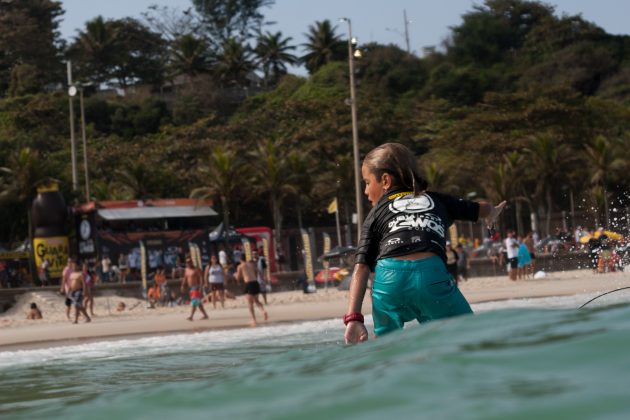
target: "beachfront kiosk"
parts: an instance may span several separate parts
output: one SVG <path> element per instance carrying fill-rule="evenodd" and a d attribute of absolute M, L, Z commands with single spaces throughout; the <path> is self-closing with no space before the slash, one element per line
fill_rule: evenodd
<path fill-rule="evenodd" d="M 132 270 L 139 267 L 140 251 L 140 240 L 146 247 L 148 269 L 152 270 L 161 265 L 167 268 L 175 266 L 183 253 L 187 253 L 190 242 L 197 244 L 202 251 L 207 249 L 210 227 L 216 224 L 217 213 L 212 208 L 212 202 L 208 200 L 178 199 L 159 199 L 136 201 L 107 201 L 91 202 L 74 208 L 74 219 L 76 235 L 76 255 L 82 260 L 89 260 L 95 262 L 107 255 L 113 264 L 118 265 L 118 260 L 121 255 L 127 256 L 129 266 Z"/>

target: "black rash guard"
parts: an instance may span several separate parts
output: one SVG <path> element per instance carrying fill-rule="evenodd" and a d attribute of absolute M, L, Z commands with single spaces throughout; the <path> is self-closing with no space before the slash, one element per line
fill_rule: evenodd
<path fill-rule="evenodd" d="M 411 192 L 403 190 L 394 190 L 382 196 L 377 204 L 369 213 L 363 224 L 360 244 L 355 255 L 355 263 L 367 264 L 373 272 L 376 262 L 380 259 L 411 254 L 418 252 L 432 252 L 439 256 L 446 262 L 445 245 L 447 229 L 455 220 L 478 221 L 480 207 L 478 203 L 435 192 L 423 192 L 416 196 Z"/>

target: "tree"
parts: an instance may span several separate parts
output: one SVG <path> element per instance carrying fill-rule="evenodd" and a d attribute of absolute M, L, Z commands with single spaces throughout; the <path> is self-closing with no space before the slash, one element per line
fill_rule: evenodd
<path fill-rule="evenodd" d="M 276 237 L 275 236 L 276 243 L 281 243 L 282 228 L 283 220 L 282 208 L 283 202 L 288 195 L 296 192 L 295 186 L 291 181 L 291 173 L 288 167 L 284 148 L 272 139 L 269 138 L 258 143 L 257 147 L 250 153 L 254 169 L 254 184 L 259 193 L 268 195 L 269 203 L 273 218 Z"/>
<path fill-rule="evenodd" d="M 0 1 L 0 96 L 4 96 L 9 86 L 9 79 L 14 67 L 20 65 L 29 65 L 36 70 L 38 83 L 37 90 L 41 91 L 46 84 L 60 82 L 62 78 L 61 52 L 63 47 L 63 42 L 58 28 L 60 19 L 64 12 L 59 1 L 48 0 L 23 0 L 19 1 Z"/>
<path fill-rule="evenodd" d="M 230 225 L 230 211 L 231 203 L 237 192 L 240 184 L 239 176 L 244 162 L 240 157 L 240 153 L 234 149 L 222 144 L 217 144 L 212 148 L 210 153 L 199 168 L 198 172 L 205 186 L 193 189 L 189 197 L 200 200 L 206 200 L 214 197 L 219 196 L 223 215 L 223 225 L 227 230 Z"/>
<path fill-rule="evenodd" d="M 590 180 L 593 186 L 598 187 L 601 194 L 604 207 L 604 219 L 605 227 L 610 228 L 609 211 L 609 198 L 608 183 L 613 173 L 628 167 L 628 161 L 620 157 L 616 151 L 613 143 L 604 136 L 597 136 L 591 144 L 584 144 L 584 152 L 587 164 L 590 170 Z"/>
<path fill-rule="evenodd" d="M 298 225 L 299 229 L 303 229 L 303 210 L 311 201 L 310 197 L 314 186 L 314 180 L 313 161 L 309 154 L 306 154 L 294 149 L 290 151 L 287 157 L 287 168 L 290 174 L 289 181 L 293 186 L 293 195 L 295 201 Z"/>
<path fill-rule="evenodd" d="M 554 187 L 560 184 L 566 168 L 570 162 L 574 159 L 570 148 L 568 145 L 555 141 L 549 134 L 545 134 L 534 137 L 529 147 L 524 149 L 528 156 L 530 176 L 536 180 L 534 196 L 539 199 L 544 199 L 546 207 L 546 216 L 545 231 L 546 235 L 550 235 L 550 227 L 551 213 L 553 209 L 553 191 Z"/>
<path fill-rule="evenodd" d="M 110 83 L 114 80 L 123 88 L 130 84 L 137 83 L 161 84 L 164 76 L 164 58 L 165 43 L 159 34 L 153 32 L 135 19 L 106 20 L 100 16 L 86 23 L 85 29 L 81 31 L 70 46 L 67 55 L 75 62 L 77 78 L 99 85 L 105 83 Z"/>
<path fill-rule="evenodd" d="M 236 39 L 240 44 L 250 37 L 252 33 L 259 31 L 263 24 L 264 16 L 259 10 L 264 7 L 269 7 L 274 4 L 274 0 L 192 0 L 195 10 L 201 15 L 203 27 L 206 31 L 208 35 L 208 39 L 218 46 L 230 39 Z"/>
<path fill-rule="evenodd" d="M 292 40 L 291 36 L 283 39 L 281 31 L 274 34 L 269 32 L 259 36 L 257 45 L 254 51 L 258 59 L 258 65 L 263 69 L 263 81 L 265 85 L 274 84 L 278 82 L 279 78 L 287 73 L 287 64 L 292 65 L 298 63 L 298 58 L 287 51 L 295 50 L 295 46 L 288 44 Z"/>
<path fill-rule="evenodd" d="M 553 7 L 534 1 L 512 0 L 486 0 L 485 5 L 481 6 L 474 6 L 473 11 L 463 15 L 463 24 L 453 27 L 452 32 L 452 40 L 447 44 L 449 58 L 450 56 L 455 64 L 476 64 L 487 66 L 508 59 L 507 55 L 522 46 L 529 32 L 539 23 L 553 16 Z"/>
<path fill-rule="evenodd" d="M 143 200 L 151 197 L 154 191 L 153 186 L 155 182 L 155 173 L 152 172 L 147 164 L 142 160 L 135 160 L 129 157 L 123 164 L 122 168 L 115 170 L 116 180 L 121 186 L 124 191 L 129 193 L 134 199 L 139 199 Z"/>
<path fill-rule="evenodd" d="M 73 61 L 75 65 L 75 71 L 78 78 L 91 82 L 97 85 L 108 82 L 112 76 L 114 63 L 116 59 L 119 34 L 116 27 L 113 25 L 111 20 L 106 20 L 101 16 L 99 16 L 87 22 L 84 30 L 80 31 L 68 50 L 68 55 Z"/>
<path fill-rule="evenodd" d="M 201 74 L 208 74 L 211 70 L 211 63 L 210 54 L 207 43 L 202 39 L 190 34 L 186 34 L 179 37 L 171 44 L 169 64 L 171 78 L 180 75 L 186 76 L 191 84 L 193 78 Z"/>
<path fill-rule="evenodd" d="M 218 79 L 224 87 L 228 87 L 237 86 L 241 87 L 246 86 L 248 77 L 255 67 L 251 57 L 251 52 L 248 46 L 241 43 L 235 38 L 230 38 L 223 43 L 222 48 L 217 57 L 216 64 L 214 70 Z"/>
<path fill-rule="evenodd" d="M 13 226 L 10 230 L 10 239 L 14 239 L 23 238 L 29 234 L 30 230 L 30 206 L 35 194 L 35 188 L 40 184 L 50 180 L 45 160 L 41 158 L 38 152 L 30 148 L 20 148 L 11 154 L 6 167 L 0 167 L 0 204 L 7 206 L 15 205 L 16 212 L 11 217 Z M 24 222 L 23 215 L 28 216 L 25 224 Z M 15 214 L 23 216 L 15 218 Z"/>
<path fill-rule="evenodd" d="M 300 58 L 311 75 L 314 73 L 322 66 L 332 61 L 347 59 L 346 45 L 335 32 L 335 28 L 331 24 L 328 19 L 323 21 L 316 21 L 314 25 L 309 26 L 308 31 L 305 35 L 308 41 L 303 45 L 307 53 Z"/>

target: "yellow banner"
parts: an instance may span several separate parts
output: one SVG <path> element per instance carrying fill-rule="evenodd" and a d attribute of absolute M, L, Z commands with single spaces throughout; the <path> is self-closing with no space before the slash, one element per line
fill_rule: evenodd
<path fill-rule="evenodd" d="M 268 239 L 263 237 L 262 239 L 263 245 L 263 255 L 265 259 L 266 263 L 266 280 L 271 281 L 270 260 L 269 256 L 270 252 L 269 247 L 269 243 Z"/>
<path fill-rule="evenodd" d="M 140 259 L 141 276 L 142 286 L 144 291 L 147 291 L 147 274 L 148 276 L 147 269 L 147 254 L 145 245 L 143 241 L 139 241 L 140 247 L 140 255 L 141 261 Z"/>
<path fill-rule="evenodd" d="M 329 205 L 327 208 L 327 212 L 330 214 L 338 212 L 337 211 L 338 206 L 337 205 L 337 198 L 335 198 Z"/>
<path fill-rule="evenodd" d="M 312 256 L 310 240 L 310 236 L 306 230 L 302 229 L 301 234 L 303 242 L 304 257 L 305 267 L 305 271 L 308 281 L 314 281 L 314 273 L 312 261 Z"/>
<path fill-rule="evenodd" d="M 241 240 L 243 247 L 243 251 L 246 257 L 246 261 L 251 261 L 252 259 L 252 254 L 251 245 L 248 239 L 241 239 Z"/>
<path fill-rule="evenodd" d="M 51 237 L 47 238 L 33 238 L 33 245 L 36 267 L 40 267 L 45 258 L 49 264 L 49 271 L 51 278 L 60 278 L 69 256 L 69 242 L 67 237 Z"/>

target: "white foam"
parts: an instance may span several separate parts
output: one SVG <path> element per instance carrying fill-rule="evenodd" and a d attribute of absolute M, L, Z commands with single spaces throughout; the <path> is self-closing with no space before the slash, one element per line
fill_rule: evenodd
<path fill-rule="evenodd" d="M 0 370 L 21 366 L 48 364 L 61 364 L 80 359 L 112 359 L 132 357 L 142 355 L 170 354 L 193 351 L 212 351 L 235 348 L 251 345 L 257 346 L 264 342 L 279 346 L 298 344 L 310 344 L 322 342 L 322 337 L 330 337 L 330 342 L 342 342 L 344 327 L 337 318 L 329 320 L 304 322 L 254 328 L 211 331 L 188 334 L 182 334 L 110 341 L 93 342 L 77 345 L 40 349 L 0 352 Z M 590 293 L 570 296 L 538 298 L 514 299 L 481 303 L 472 305 L 473 311 L 478 313 L 505 309 L 526 309 L 530 308 L 559 309 L 576 309 L 600 293 Z M 605 300 L 606 304 L 629 300 L 630 292 L 607 296 Z M 366 316 L 366 324 L 370 331 L 373 324 L 371 316 Z M 603 299 L 594 302 L 590 306 L 602 305 Z"/>
<path fill-rule="evenodd" d="M 92 342 L 83 344 L 40 349 L 0 352 L 0 370 L 21 365 L 47 364 L 64 363 L 78 358 L 85 359 L 112 359 L 132 357 L 141 354 L 148 356 L 158 354 L 168 354 L 194 350 L 199 351 L 207 350 L 212 351 L 245 346 L 249 343 L 259 345 L 263 341 L 268 341 L 273 338 L 273 345 L 287 345 L 298 343 L 321 342 L 321 337 L 330 334 L 331 341 L 337 339 L 341 340 L 343 335 L 343 326 L 338 319 L 287 324 L 256 328 L 210 331 L 188 334 L 181 334 L 109 341 Z"/>

